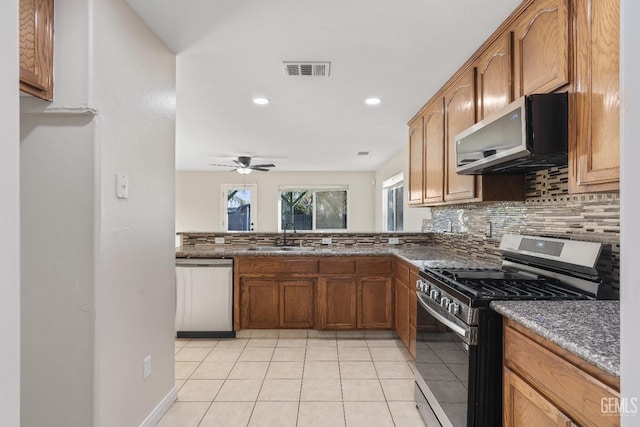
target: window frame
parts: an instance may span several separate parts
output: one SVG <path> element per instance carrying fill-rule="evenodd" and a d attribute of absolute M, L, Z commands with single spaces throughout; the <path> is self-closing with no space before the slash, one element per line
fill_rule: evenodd
<path fill-rule="evenodd" d="M 313 204 L 312 230 L 300 230 L 301 232 L 310 233 L 322 233 L 349 232 L 351 223 L 350 214 L 351 209 L 350 202 L 351 204 L 350 190 L 348 185 L 279 185 L 277 193 L 278 200 L 277 207 L 277 226 L 278 232 L 282 232 L 282 200 L 281 193 L 284 192 L 301 191 L 312 192 Z M 316 192 L 325 192 L 327 191 L 344 191 L 346 194 L 346 228 L 342 229 L 316 229 L 317 216 L 316 211 Z"/>

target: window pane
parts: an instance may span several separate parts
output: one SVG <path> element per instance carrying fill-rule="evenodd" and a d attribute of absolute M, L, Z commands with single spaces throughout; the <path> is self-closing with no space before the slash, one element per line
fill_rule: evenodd
<path fill-rule="evenodd" d="M 288 224 L 293 224 L 297 230 L 312 230 L 313 224 L 313 197 L 312 192 L 302 191 L 281 192 L 281 221 L 280 228 L 283 229 Z"/>
<path fill-rule="evenodd" d="M 316 192 L 316 229 L 347 229 L 347 191 L 323 191 L 321 192 Z"/>
<path fill-rule="evenodd" d="M 401 186 L 395 189 L 395 220 L 396 218 L 395 227 L 395 231 L 403 231 L 403 187 Z"/>
<path fill-rule="evenodd" d="M 251 231 L 251 192 L 248 190 L 229 190 L 227 193 L 227 217 L 228 231 Z"/>
<path fill-rule="evenodd" d="M 387 215 L 386 216 L 386 231 L 395 231 L 395 215 L 394 202 L 395 204 L 394 195 L 394 189 L 386 189 L 386 198 L 387 204 L 386 211 Z"/>

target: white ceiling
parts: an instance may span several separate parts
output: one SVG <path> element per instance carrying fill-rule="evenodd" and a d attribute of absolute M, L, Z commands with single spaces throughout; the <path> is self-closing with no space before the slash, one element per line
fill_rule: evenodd
<path fill-rule="evenodd" d="M 277 171 L 373 171 L 407 144 L 407 122 L 516 7 L 521 0 L 189 0 L 128 0 L 132 7 L 177 55 L 176 120 L 176 166 L 178 170 L 226 170 L 212 167 L 210 163 L 228 163 L 238 155 L 254 156 L 253 163 L 275 163 Z M 287 77 L 283 71 L 281 61 L 331 61 L 330 77 Z M 269 106 L 254 106 L 252 98 L 259 95 L 271 99 Z M 382 97 L 383 103 L 373 107 L 363 104 L 368 96 Z M 369 156 L 357 156 L 358 151 L 369 151 Z"/>

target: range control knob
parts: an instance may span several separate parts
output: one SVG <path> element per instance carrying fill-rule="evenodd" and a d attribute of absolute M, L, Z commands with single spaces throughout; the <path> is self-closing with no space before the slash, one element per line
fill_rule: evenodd
<path fill-rule="evenodd" d="M 440 301 L 440 305 L 444 308 L 448 310 L 451 303 L 451 301 L 449 298 L 445 297 L 443 297 Z"/>
<path fill-rule="evenodd" d="M 440 296 L 440 291 L 436 289 L 432 289 L 430 292 L 430 298 L 436 301 L 438 301 L 438 300 Z"/>
<path fill-rule="evenodd" d="M 417 283 L 417 288 L 420 292 L 424 293 L 428 293 L 429 287 L 428 283 L 422 280 L 418 280 Z"/>
<path fill-rule="evenodd" d="M 452 304 L 451 302 L 447 308 L 447 309 L 451 314 L 456 315 L 460 312 L 460 308 L 459 304 L 452 302 Z"/>

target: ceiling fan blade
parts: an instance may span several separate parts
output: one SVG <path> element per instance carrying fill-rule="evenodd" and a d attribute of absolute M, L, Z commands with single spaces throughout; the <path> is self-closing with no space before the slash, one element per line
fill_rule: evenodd
<path fill-rule="evenodd" d="M 272 168 L 276 166 L 273 164 L 259 164 L 257 165 L 253 165 L 250 167 L 255 168 Z"/>
<path fill-rule="evenodd" d="M 260 171 L 264 171 L 267 172 L 271 170 L 269 169 L 267 169 L 255 166 L 251 166 L 250 168 L 249 166 L 249 169 L 254 170 Z"/>
<path fill-rule="evenodd" d="M 237 166 L 232 165 L 218 164 L 209 164 L 210 166 L 219 167 L 235 168 Z"/>

